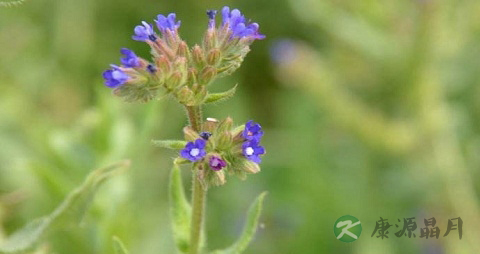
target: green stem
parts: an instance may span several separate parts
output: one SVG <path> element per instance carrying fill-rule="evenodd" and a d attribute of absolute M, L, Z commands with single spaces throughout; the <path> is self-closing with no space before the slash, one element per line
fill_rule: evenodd
<path fill-rule="evenodd" d="M 196 254 L 200 253 L 201 245 L 201 240 L 203 232 L 204 221 L 205 203 L 206 195 L 207 191 L 202 185 L 197 176 L 197 170 L 203 170 L 194 164 L 192 175 L 192 216 L 191 223 L 190 246 L 190 254 Z M 190 124 L 193 129 L 198 132 L 201 130 L 202 118 L 202 112 L 200 106 L 186 106 L 186 108 Z"/>
<path fill-rule="evenodd" d="M 193 129 L 198 132 L 200 131 L 201 127 L 202 118 L 202 114 L 200 106 L 185 106 L 190 124 Z"/>

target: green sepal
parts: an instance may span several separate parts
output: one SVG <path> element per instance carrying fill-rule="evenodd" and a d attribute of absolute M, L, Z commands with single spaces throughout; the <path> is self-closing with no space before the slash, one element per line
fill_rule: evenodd
<path fill-rule="evenodd" d="M 187 142 L 182 140 L 151 140 L 152 144 L 157 147 L 165 148 L 169 149 L 178 150 L 185 148 Z"/>
<path fill-rule="evenodd" d="M 122 98 L 125 102 L 141 102 L 145 103 L 158 97 L 159 92 L 157 88 L 150 87 L 146 84 L 125 84 L 118 87 L 113 90 L 113 94 L 117 96 Z"/>
<path fill-rule="evenodd" d="M 171 174 L 170 179 L 169 191 L 170 207 L 170 213 L 172 224 L 173 232 L 173 236 L 177 247 L 180 252 L 185 253 L 189 251 L 190 239 L 190 233 L 191 215 L 192 211 L 191 206 L 187 200 L 185 194 L 183 185 L 181 177 L 181 172 L 177 164 L 174 163 Z"/>
<path fill-rule="evenodd" d="M 267 193 L 268 192 L 264 192 L 259 195 L 251 205 L 247 214 L 246 222 L 242 233 L 238 239 L 233 245 L 226 249 L 222 250 L 217 250 L 210 253 L 212 254 L 239 254 L 243 252 L 248 246 L 256 232 L 258 227 L 258 223 L 261 212 L 262 211 L 263 201 Z"/>
<path fill-rule="evenodd" d="M 71 192 L 59 206 L 49 215 L 33 220 L 21 229 L 16 231 L 1 244 L 0 249 L 0 254 L 23 253 L 32 250 L 49 231 L 61 227 L 60 220 L 71 220 L 72 215 L 79 221 L 81 220 L 92 203 L 94 195 L 102 183 L 113 176 L 119 173 L 120 169 L 129 167 L 130 161 L 126 160 L 94 171 L 90 173 L 82 185 Z"/>
<path fill-rule="evenodd" d="M 115 254 L 128 254 L 130 253 L 127 249 L 122 241 L 116 236 L 114 236 L 112 240 L 113 240 L 114 250 L 115 250 Z"/>
<path fill-rule="evenodd" d="M 205 103 L 212 103 L 221 101 L 226 100 L 234 96 L 237 86 L 236 84 L 234 87 L 225 92 L 219 93 L 210 93 L 206 96 Z"/>

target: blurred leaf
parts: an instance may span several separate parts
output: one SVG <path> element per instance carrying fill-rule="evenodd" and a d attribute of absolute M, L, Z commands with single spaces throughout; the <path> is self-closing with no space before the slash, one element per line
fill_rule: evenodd
<path fill-rule="evenodd" d="M 234 96 L 234 93 L 235 95 L 237 85 L 234 86 L 234 87 L 227 91 L 222 93 L 214 93 L 208 94 L 206 98 L 205 103 L 210 103 L 219 102 L 223 100 L 226 100 Z"/>
<path fill-rule="evenodd" d="M 129 251 L 128 251 L 123 243 L 118 237 L 114 236 L 113 239 L 114 245 L 114 249 L 116 254 L 129 254 Z"/>
<path fill-rule="evenodd" d="M 57 228 L 61 225 L 58 221 L 67 217 L 73 213 L 77 219 L 81 219 L 84 215 L 86 210 L 90 207 L 93 197 L 98 188 L 103 182 L 119 172 L 121 168 L 129 167 L 130 161 L 125 160 L 101 169 L 96 170 L 89 174 L 84 183 L 79 187 L 70 193 L 65 199 L 51 214 L 32 221 L 23 228 L 17 231 L 6 240 L 0 247 L 0 253 L 23 253 L 27 251 L 32 250 L 35 246 L 47 232 L 49 230 Z"/>
<path fill-rule="evenodd" d="M 267 192 L 262 192 L 251 205 L 248 212 L 246 222 L 242 233 L 238 240 L 232 246 L 227 249 L 214 251 L 212 254 L 238 254 L 243 252 L 247 248 L 253 237 L 256 232 L 258 225 L 258 221 L 261 213 L 263 202 Z"/>
<path fill-rule="evenodd" d="M 185 147 L 187 143 L 186 141 L 178 140 L 152 140 L 152 143 L 154 146 L 163 148 L 172 149 L 176 150 L 185 148 Z"/>
<path fill-rule="evenodd" d="M 188 252 L 189 249 L 190 237 L 191 211 L 191 207 L 185 196 L 184 188 L 182 182 L 180 169 L 175 162 L 171 173 L 169 191 L 170 189 L 170 210 L 174 236 L 175 241 L 178 248 L 181 252 Z"/>

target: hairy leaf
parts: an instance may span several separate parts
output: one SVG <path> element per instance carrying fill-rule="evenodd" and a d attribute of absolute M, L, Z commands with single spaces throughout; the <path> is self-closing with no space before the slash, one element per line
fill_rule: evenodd
<path fill-rule="evenodd" d="M 182 182 L 180 169 L 175 162 L 170 177 L 169 195 L 170 201 L 170 210 L 173 229 L 174 237 L 177 246 L 180 251 L 185 253 L 189 251 L 190 235 L 191 213 L 191 207 L 185 196 L 184 188 Z"/>
<path fill-rule="evenodd" d="M 258 221 L 261 213 L 263 201 L 267 193 L 268 192 L 264 192 L 259 195 L 251 205 L 247 214 L 247 219 L 242 233 L 238 240 L 231 246 L 229 248 L 222 250 L 213 251 L 212 254 L 238 254 L 243 252 L 248 246 L 256 232 L 258 225 Z"/>
<path fill-rule="evenodd" d="M 114 246 L 115 254 L 129 254 L 129 251 L 128 251 L 123 243 L 118 237 L 114 236 L 113 238 L 113 242 Z"/>
<path fill-rule="evenodd" d="M 234 87 L 227 91 L 222 93 L 214 93 L 208 94 L 205 100 L 205 103 L 212 103 L 217 102 L 231 98 L 235 94 L 237 85 L 234 86 Z"/>
<path fill-rule="evenodd" d="M 98 169 L 90 173 L 82 185 L 70 193 L 60 205 L 49 215 L 34 220 L 19 230 L 14 233 L 0 245 L 0 254 L 23 253 L 33 249 L 46 234 L 49 231 L 60 226 L 59 220 L 75 218 L 80 221 L 91 204 L 94 195 L 100 185 L 108 179 L 119 172 L 121 168 L 129 167 L 130 163 L 127 159 L 104 168 Z"/>

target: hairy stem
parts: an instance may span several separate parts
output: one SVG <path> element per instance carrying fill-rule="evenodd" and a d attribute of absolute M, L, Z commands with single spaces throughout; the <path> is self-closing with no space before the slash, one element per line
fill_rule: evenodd
<path fill-rule="evenodd" d="M 201 106 L 185 106 L 187 113 L 189 122 L 191 126 L 195 131 L 199 132 L 201 128 L 202 118 Z"/>
<path fill-rule="evenodd" d="M 200 253 L 201 243 L 201 239 L 203 232 L 204 217 L 205 207 L 205 202 L 207 190 L 203 187 L 199 180 L 197 176 L 197 170 L 204 170 L 198 166 L 194 165 L 192 173 L 192 216 L 191 223 L 190 246 L 190 254 L 196 254 Z M 186 106 L 186 108 L 190 124 L 193 129 L 198 132 L 201 130 L 202 118 L 202 112 L 200 106 Z"/>

